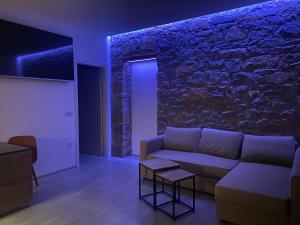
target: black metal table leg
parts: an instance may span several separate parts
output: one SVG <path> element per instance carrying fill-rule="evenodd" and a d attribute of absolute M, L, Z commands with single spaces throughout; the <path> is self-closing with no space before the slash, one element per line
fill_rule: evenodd
<path fill-rule="evenodd" d="M 156 188 L 156 173 L 157 172 L 153 171 L 153 208 L 156 209 L 157 205 L 156 200 L 157 202 L 156 195 L 156 191 L 157 193 Z"/>
<path fill-rule="evenodd" d="M 175 182 L 172 184 L 173 188 L 173 194 L 172 209 L 172 217 L 175 221 L 176 217 L 176 216 L 175 212 L 176 214 L 175 210 L 176 196 L 176 182 Z"/>
<path fill-rule="evenodd" d="M 164 179 L 162 179 L 162 189 L 163 193 L 165 190 L 164 183 Z"/>
<path fill-rule="evenodd" d="M 178 181 L 178 198 L 179 202 L 181 198 L 181 183 L 182 182 Z"/>
<path fill-rule="evenodd" d="M 193 207 L 192 208 L 194 212 L 195 210 L 195 176 L 193 176 Z"/>

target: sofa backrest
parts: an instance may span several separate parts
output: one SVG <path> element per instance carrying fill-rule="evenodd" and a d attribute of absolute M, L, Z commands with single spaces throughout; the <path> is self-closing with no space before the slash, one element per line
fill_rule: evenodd
<path fill-rule="evenodd" d="M 232 159 L 236 159 L 239 157 L 241 144 L 243 138 L 243 134 L 241 132 L 237 132 L 221 130 L 206 128 L 205 127 L 202 131 L 199 147 L 199 152 L 203 153 L 217 156 Z"/>
<path fill-rule="evenodd" d="M 201 134 L 201 128 L 181 128 L 167 127 L 165 131 L 164 140 L 164 148 L 167 149 L 179 150 L 184 151 L 197 152 L 198 147 Z"/>
<path fill-rule="evenodd" d="M 288 167 L 292 167 L 293 162 L 295 153 L 295 142 L 294 137 L 290 136 L 263 136 L 245 135 L 242 148 L 242 152 L 241 159 L 242 161 L 251 162 L 264 163 Z"/>

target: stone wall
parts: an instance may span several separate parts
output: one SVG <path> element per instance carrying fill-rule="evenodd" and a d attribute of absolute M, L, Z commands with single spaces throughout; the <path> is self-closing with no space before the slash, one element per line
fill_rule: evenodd
<path fill-rule="evenodd" d="M 112 154 L 116 156 L 125 156 L 131 153 L 131 143 L 130 66 L 128 60 L 156 57 L 158 65 L 158 133 L 162 133 L 166 126 L 189 127 L 207 127 L 241 131 L 249 134 L 268 135 L 294 135 L 300 143 L 300 0 L 283 0 L 269 2 L 170 24 L 114 36 L 111 37 L 112 93 Z"/>

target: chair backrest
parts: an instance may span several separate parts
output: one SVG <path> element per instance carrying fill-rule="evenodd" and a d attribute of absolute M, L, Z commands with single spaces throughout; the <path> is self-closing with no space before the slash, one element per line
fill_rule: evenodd
<path fill-rule="evenodd" d="M 14 136 L 16 137 L 11 137 L 8 142 L 10 144 L 26 147 L 30 148 L 32 151 L 32 163 L 35 163 L 37 160 L 37 148 L 36 141 L 35 137 L 31 136 Z"/>

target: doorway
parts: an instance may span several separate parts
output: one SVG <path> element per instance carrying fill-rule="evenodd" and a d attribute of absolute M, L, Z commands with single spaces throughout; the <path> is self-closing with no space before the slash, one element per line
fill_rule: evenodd
<path fill-rule="evenodd" d="M 81 154 L 87 154 L 99 156 L 103 156 L 106 154 L 103 150 L 103 86 L 104 82 L 103 81 L 103 68 L 87 65 L 79 64 L 77 65 L 78 79 L 78 99 L 79 121 L 79 150 Z"/>
<path fill-rule="evenodd" d="M 132 105 L 132 155 L 140 155 L 140 141 L 147 138 L 152 137 L 157 135 L 157 76 L 158 70 L 157 63 L 155 59 L 148 60 L 143 60 L 131 62 L 132 81 L 132 91 L 131 95 Z"/>

